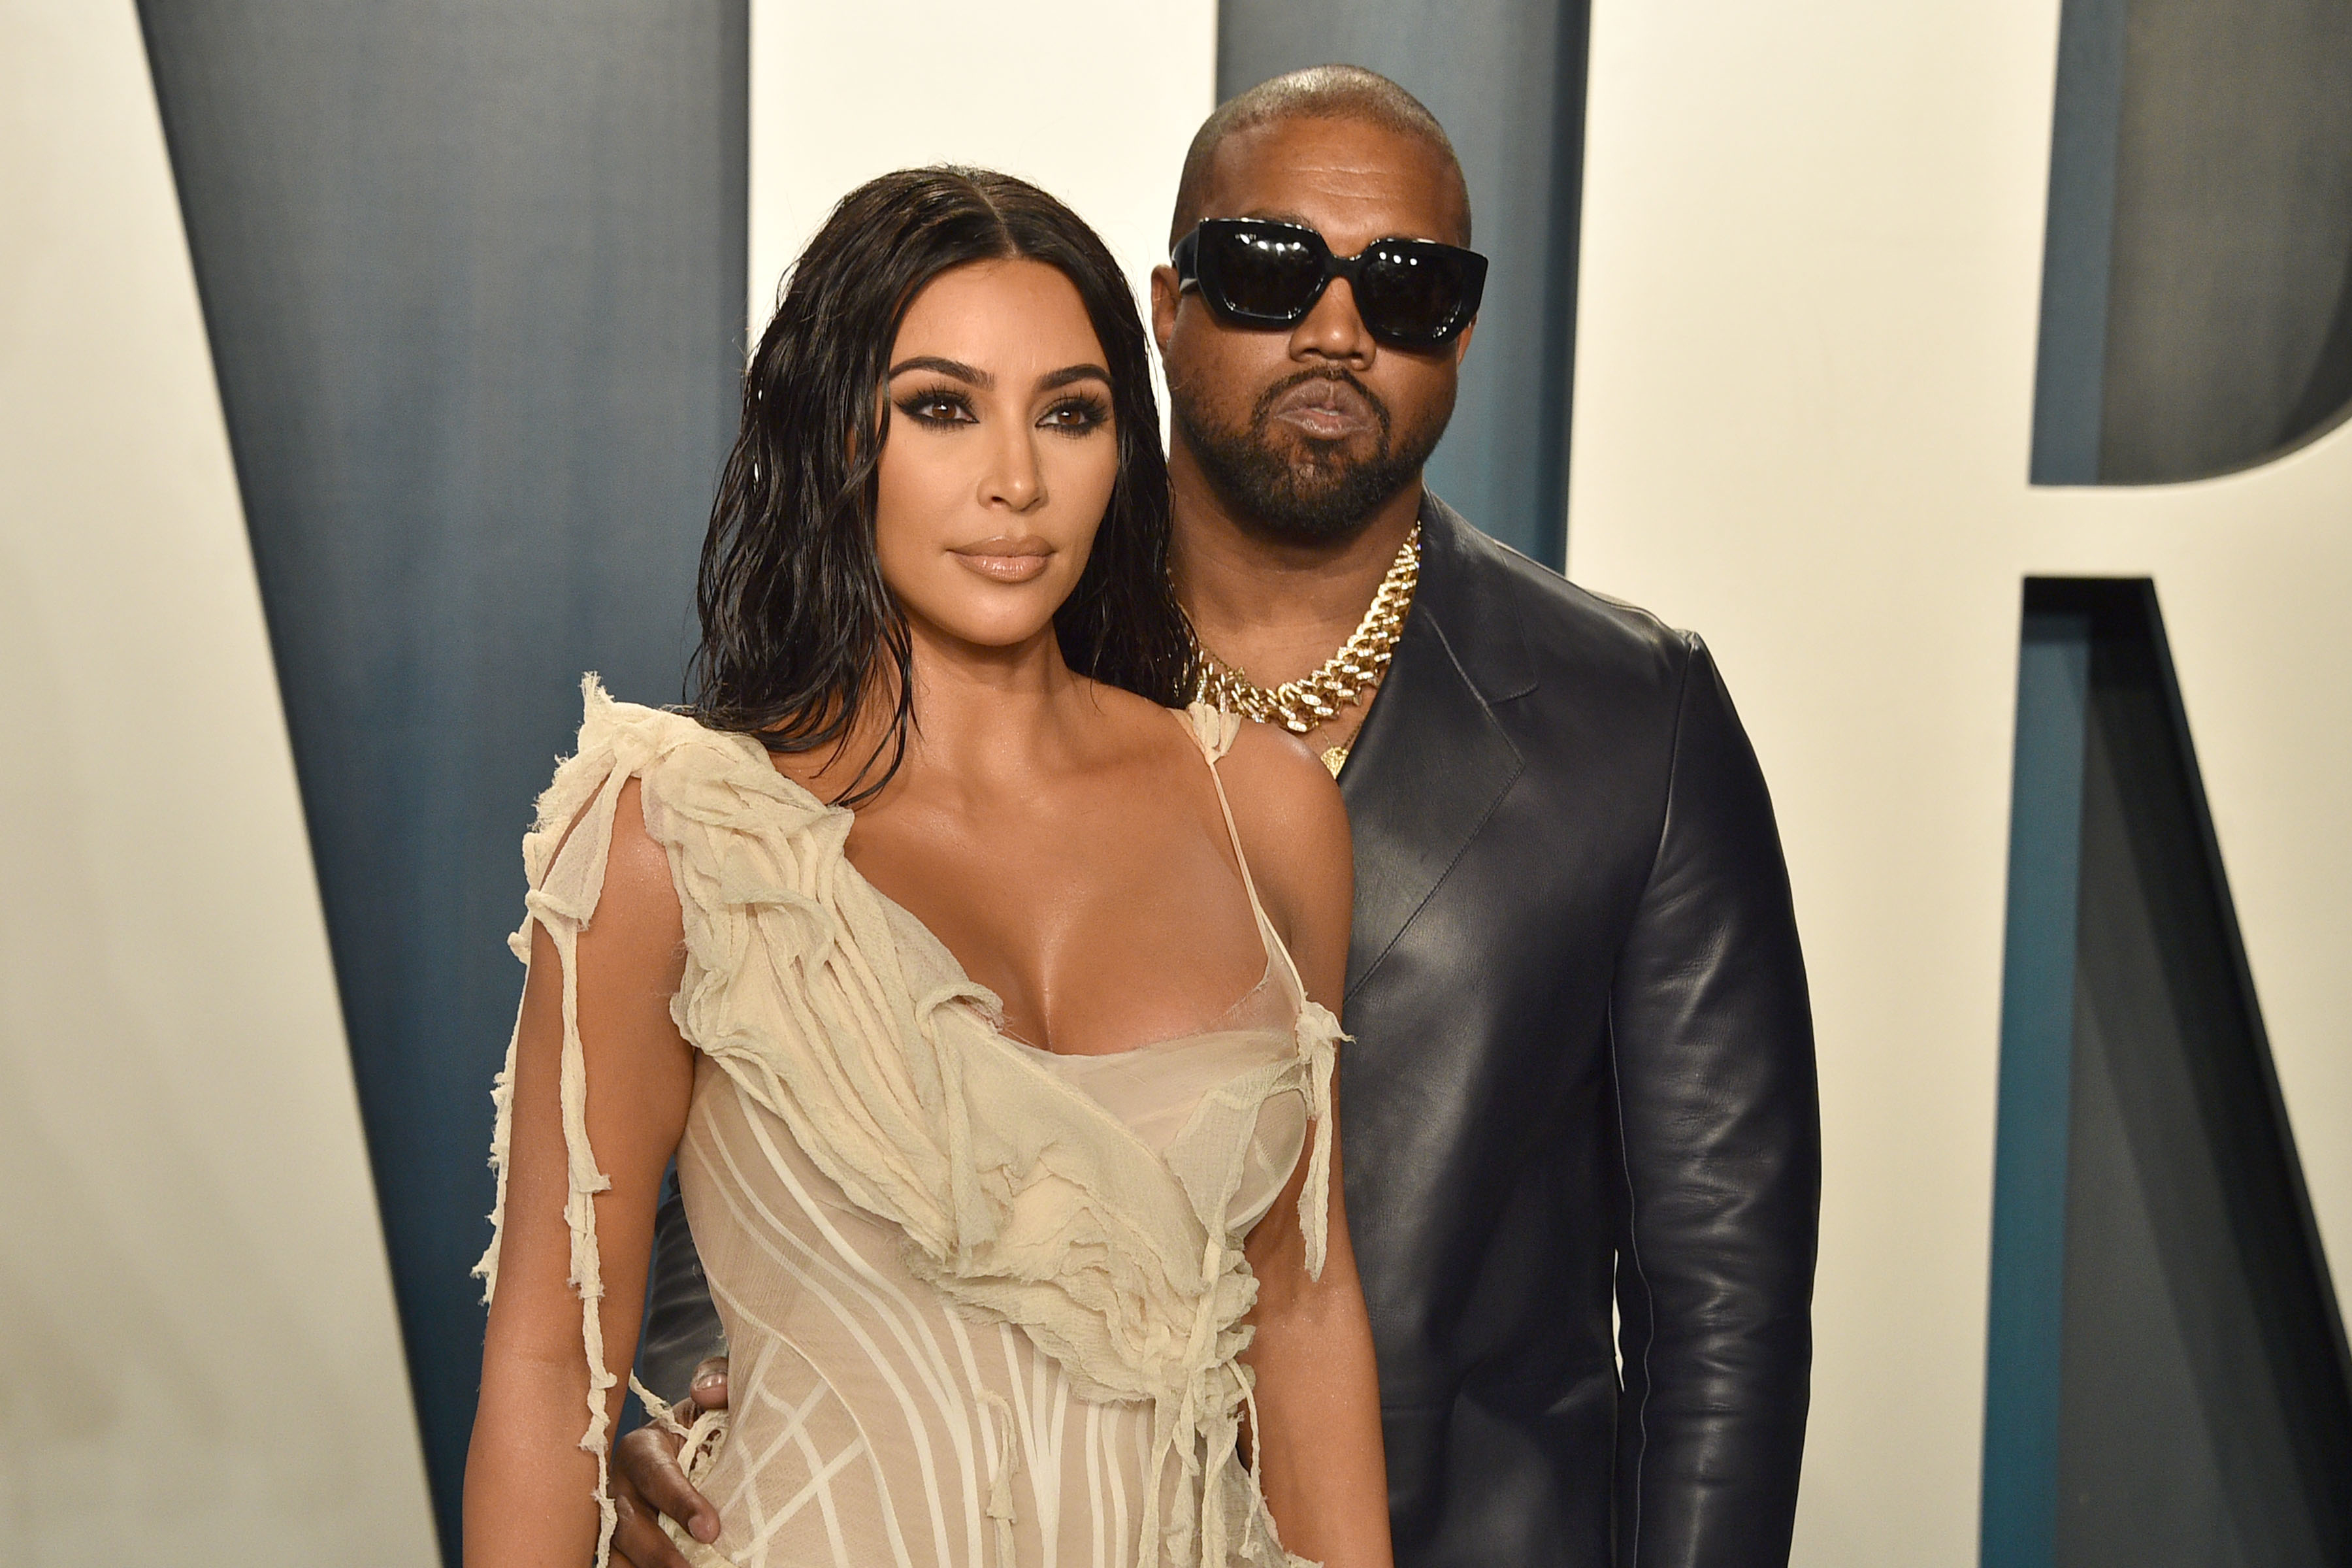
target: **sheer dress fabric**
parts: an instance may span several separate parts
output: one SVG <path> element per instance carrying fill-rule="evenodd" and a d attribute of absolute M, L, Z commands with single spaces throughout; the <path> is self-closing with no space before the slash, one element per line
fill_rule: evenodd
<path fill-rule="evenodd" d="M 1330 1078 L 1339 1027 L 1305 992 L 1241 867 L 1268 959 L 1263 980 L 1209 1030 L 1106 1057 L 1058 1057 L 1005 1034 L 999 1004 L 916 919 L 866 883 L 842 853 L 852 818 L 778 773 L 757 741 L 607 698 L 591 677 L 577 754 L 560 767 L 525 845 L 528 916 L 510 944 L 527 958 L 532 922 L 547 930 L 564 967 L 562 1104 L 570 1188 L 566 1215 L 590 1373 L 583 1448 L 599 1454 L 600 1568 L 612 1533 L 593 1194 L 607 1185 L 589 1148 L 572 969 L 576 936 L 593 915 L 621 786 L 639 778 L 646 831 L 667 849 L 684 918 L 688 958 L 672 1014 L 698 1057 L 679 1162 L 680 1187 L 731 1349 L 731 1413 L 691 1431 L 688 1471 L 720 1510 L 721 1538 L 709 1547 L 672 1532 L 691 1562 L 730 1568 L 1208 1568 L 1293 1566 L 1235 1445 L 1251 1391 L 1244 1317 L 1257 1292 L 1241 1246 L 1304 1158 L 1309 1163 L 1299 1210 L 1310 1273 L 1319 1275 L 1327 1239 Z M 510 1112 L 513 1047 L 496 1089 L 494 1238 L 478 1270 L 495 1291 Z M 1214 775 L 1238 721 L 1198 705 L 1182 716 Z"/>

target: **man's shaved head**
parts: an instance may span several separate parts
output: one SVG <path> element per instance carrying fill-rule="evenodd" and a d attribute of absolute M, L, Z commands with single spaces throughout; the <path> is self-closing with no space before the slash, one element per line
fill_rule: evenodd
<path fill-rule="evenodd" d="M 1171 247 L 1199 222 L 1209 200 L 1215 154 L 1234 134 L 1280 121 L 1344 120 L 1374 126 L 1425 143 L 1449 174 L 1460 215 L 1459 244 L 1470 244 L 1470 202 L 1458 159 L 1441 124 L 1423 105 L 1398 83 L 1366 68 L 1349 65 L 1325 65 L 1295 71 L 1265 80 L 1220 105 L 1203 123 L 1192 142 L 1183 165 L 1170 237 Z"/>

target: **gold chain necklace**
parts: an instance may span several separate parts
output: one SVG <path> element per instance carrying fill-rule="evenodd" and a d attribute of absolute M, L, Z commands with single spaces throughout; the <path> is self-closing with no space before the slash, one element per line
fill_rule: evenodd
<path fill-rule="evenodd" d="M 1197 699 L 1257 721 L 1279 724 L 1295 734 L 1307 734 L 1378 685 L 1391 661 L 1418 584 L 1420 525 L 1417 521 L 1381 581 L 1361 621 L 1345 643 L 1315 672 L 1270 689 L 1257 686 L 1217 658 L 1193 632 L 1194 644 L 1202 658 Z M 1327 750 L 1323 760 L 1335 774 L 1346 758 L 1346 746 Z"/>

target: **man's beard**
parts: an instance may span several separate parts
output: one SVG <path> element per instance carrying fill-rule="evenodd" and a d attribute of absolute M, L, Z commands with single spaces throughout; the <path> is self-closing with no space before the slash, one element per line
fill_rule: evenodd
<path fill-rule="evenodd" d="M 1397 440 L 1388 406 L 1350 373 L 1339 370 L 1301 372 L 1273 384 L 1258 398 L 1244 426 L 1236 430 L 1213 426 L 1195 402 L 1171 386 L 1171 412 L 1208 480 L 1237 519 L 1276 537 L 1308 543 L 1347 538 L 1367 524 L 1375 511 L 1416 479 L 1444 433 L 1451 405 Z M 1345 443 L 1293 433 L 1299 455 L 1286 455 L 1274 440 L 1272 409 L 1278 397 L 1305 383 L 1323 379 L 1344 381 L 1363 397 L 1379 425 L 1375 449 L 1370 457 L 1353 461 L 1344 455 Z"/>

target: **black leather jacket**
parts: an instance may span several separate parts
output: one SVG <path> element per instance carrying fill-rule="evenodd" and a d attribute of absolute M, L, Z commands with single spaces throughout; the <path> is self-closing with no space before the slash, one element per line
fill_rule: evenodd
<path fill-rule="evenodd" d="M 1392 665 L 1340 779 L 1354 832 L 1357 890 L 1339 1080 L 1349 1215 L 1378 1350 L 1397 1561 L 1405 1568 L 1499 1564 L 1718 1568 L 1786 1563 L 1808 1402 L 1819 1168 L 1818 1119 L 1809 1005 L 1783 863 L 1764 782 L 1711 659 L 1698 638 L 1585 592 L 1486 538 L 1432 497 L 1423 506 L 1421 583 Z M 665 1205 L 646 1359 L 672 1389 L 718 1337 L 679 1212 Z M 1612 1296 L 1622 1329 L 1612 1353 Z"/>

